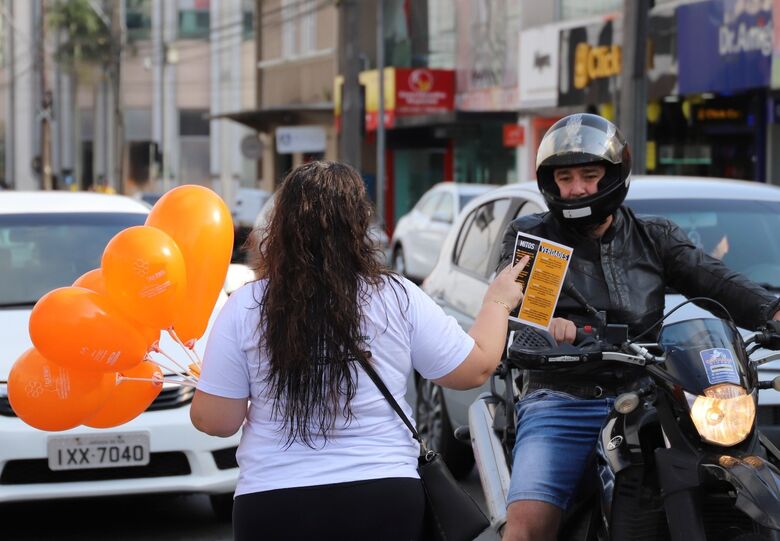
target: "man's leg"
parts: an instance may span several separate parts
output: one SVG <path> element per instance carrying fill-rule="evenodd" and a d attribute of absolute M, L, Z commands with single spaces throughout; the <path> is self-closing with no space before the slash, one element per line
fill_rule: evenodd
<path fill-rule="evenodd" d="M 507 524 L 504 531 L 503 541 L 547 540 L 554 541 L 563 515 L 581 479 L 596 441 L 603 422 L 609 411 L 607 400 L 583 400 L 558 392 L 543 390 L 534 392 L 520 400 L 517 405 L 517 428 L 513 459 L 512 475 L 507 500 Z"/>
<path fill-rule="evenodd" d="M 507 512 L 507 523 L 502 536 L 502 541 L 555 541 L 562 515 L 562 510 L 558 507 L 546 502 L 530 500 L 517 500 L 508 505 Z"/>

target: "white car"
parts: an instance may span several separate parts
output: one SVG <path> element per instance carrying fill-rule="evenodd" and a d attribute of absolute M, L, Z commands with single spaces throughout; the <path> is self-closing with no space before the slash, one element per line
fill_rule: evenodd
<path fill-rule="evenodd" d="M 0 342 L 3 346 L 0 360 L 0 502 L 166 492 L 210 494 L 216 516 L 227 519 L 230 515 L 238 471 L 235 454 L 240 437 L 216 438 L 197 431 L 189 420 L 189 406 L 194 392 L 192 388 L 166 384 L 159 396 L 146 411 L 132 421 L 114 428 L 98 430 L 82 426 L 64 432 L 46 432 L 30 427 L 15 416 L 8 399 L 7 382 L 12 363 L 32 345 L 28 332 L 28 321 L 35 302 L 53 288 L 71 285 L 81 274 L 100 266 L 102 252 L 110 239 L 119 231 L 130 226 L 143 225 L 149 211 L 148 205 L 128 197 L 88 193 L 3 191 L 0 196 Z M 148 464 L 124 464 L 116 468 L 95 458 L 96 463 L 66 465 L 65 469 L 50 469 L 49 459 L 59 446 L 74 444 L 77 437 L 82 445 L 94 438 L 110 441 L 132 433 L 144 448 L 140 462 L 148 458 Z M 186 366 L 189 362 L 181 349 L 164 332 L 160 347 Z M 206 337 L 199 339 L 195 349 L 202 359 Z M 225 303 L 224 291 L 218 300 L 215 312 Z"/>
<path fill-rule="evenodd" d="M 660 215 L 672 219 L 688 234 L 692 241 L 736 271 L 761 284 L 775 294 L 780 290 L 780 188 L 754 182 L 685 177 L 633 176 L 625 204 L 640 214 Z M 489 282 L 493 278 L 500 254 L 502 241 L 507 225 L 517 217 L 544 211 L 546 206 L 535 182 L 507 185 L 474 199 L 461 213 L 443 247 L 437 265 L 423 284 L 423 289 L 450 315 L 454 316 L 464 329 L 468 329 L 476 317 Z M 471 449 L 454 438 L 452 430 L 468 424 L 468 407 L 488 386 L 468 391 L 455 391 L 442 388 L 428 381 L 417 378 L 415 399 L 417 427 L 421 435 L 443 454 L 451 470 L 457 475 L 468 473 L 473 465 Z M 763 432 L 780 445 L 780 392 L 769 389 L 761 391 L 757 418 Z M 691 303 L 674 313 L 670 321 L 700 317 L 707 313 Z M 770 380 L 780 374 L 780 361 L 760 367 L 761 380 Z M 680 295 L 667 294 L 666 303 L 667 311 L 684 300 Z"/>
<path fill-rule="evenodd" d="M 424 279 L 431 271 L 436 263 L 441 248 L 459 212 L 471 199 L 496 187 L 489 184 L 473 184 L 449 182 L 442 182 L 435 185 L 426 192 L 409 212 L 400 218 L 394 230 L 390 244 L 391 254 L 391 266 L 396 272 L 417 281 Z"/>
<path fill-rule="evenodd" d="M 259 235 L 259 231 L 266 227 L 271 216 L 272 211 L 275 206 L 276 192 L 274 192 L 267 200 L 255 218 L 253 232 Z M 389 251 L 389 239 L 384 229 L 378 226 L 376 222 L 372 222 L 369 230 L 369 234 L 382 251 L 385 262 L 389 261 L 388 257 Z"/>

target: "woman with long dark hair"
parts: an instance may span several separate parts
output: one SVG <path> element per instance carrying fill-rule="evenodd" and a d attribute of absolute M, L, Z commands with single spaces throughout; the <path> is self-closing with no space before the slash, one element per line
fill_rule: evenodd
<path fill-rule="evenodd" d="M 416 470 L 419 446 L 360 364 L 368 361 L 410 418 L 411 409 L 404 397 L 412 369 L 446 387 L 462 389 L 480 386 L 497 366 L 505 343 L 508 310 L 519 303 L 523 292 L 515 280 L 525 261 L 500 273 L 489 287 L 482 308 L 468 335 L 414 284 L 392 273 L 380 263 L 380 253 L 369 234 L 371 208 L 361 176 L 351 166 L 330 162 L 311 162 L 292 170 L 279 189 L 268 227 L 257 236 L 251 245 L 258 279 L 233 293 L 221 312 L 211 332 L 191 413 L 194 427 L 209 434 L 226 437 L 244 427 L 237 455 L 240 471 L 234 507 L 234 534 L 236 539 L 379 539 L 418 540 L 423 517 L 424 495 Z"/>

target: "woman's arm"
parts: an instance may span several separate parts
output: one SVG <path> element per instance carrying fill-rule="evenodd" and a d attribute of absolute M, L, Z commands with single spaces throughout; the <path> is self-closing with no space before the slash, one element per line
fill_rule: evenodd
<path fill-rule="evenodd" d="M 247 398 L 241 399 L 226 398 L 207 393 L 200 390 L 196 390 L 191 406 L 190 413 L 191 420 L 196 429 L 212 436 L 227 437 L 234 435 L 241 427 L 246 417 L 248 402 Z"/>
<path fill-rule="evenodd" d="M 469 389 L 482 385 L 498 366 L 506 344 L 508 326 L 507 321 L 509 311 L 518 305 L 523 297 L 522 286 L 516 282 L 516 278 L 529 261 L 527 255 L 514 266 L 507 265 L 496 277 L 489 287 L 484 297 L 482 307 L 469 332 L 475 343 L 471 351 L 464 361 L 454 371 L 434 381 L 439 385 L 455 389 Z"/>

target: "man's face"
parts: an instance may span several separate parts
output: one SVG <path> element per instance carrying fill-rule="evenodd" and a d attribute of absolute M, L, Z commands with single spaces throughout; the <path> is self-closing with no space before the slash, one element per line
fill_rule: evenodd
<path fill-rule="evenodd" d="M 554 180 L 560 192 L 561 198 L 565 200 L 581 198 L 595 194 L 598 189 L 598 182 L 605 176 L 605 165 L 594 164 L 593 165 L 575 166 L 558 168 L 554 170 Z"/>

